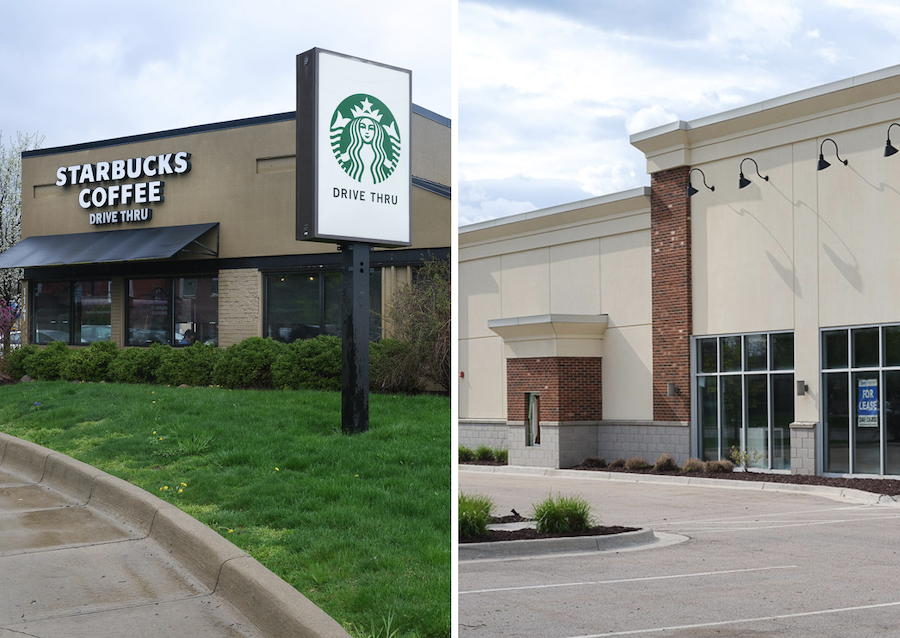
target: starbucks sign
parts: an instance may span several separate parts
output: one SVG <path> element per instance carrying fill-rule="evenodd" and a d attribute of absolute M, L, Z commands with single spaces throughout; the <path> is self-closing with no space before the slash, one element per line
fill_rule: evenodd
<path fill-rule="evenodd" d="M 297 57 L 297 239 L 334 242 L 358 241 L 387 246 L 410 246 L 410 153 L 411 75 L 408 71 L 319 49 L 313 49 Z"/>

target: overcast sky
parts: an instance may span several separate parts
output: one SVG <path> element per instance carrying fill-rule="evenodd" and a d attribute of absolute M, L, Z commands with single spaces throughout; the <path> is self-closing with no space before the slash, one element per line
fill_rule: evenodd
<path fill-rule="evenodd" d="M 458 9 L 458 179 L 459 220 L 462 225 L 649 185 L 644 156 L 628 142 L 630 134 L 678 120 L 687 121 L 816 86 L 900 64 L 900 2 L 893 0 L 520 0 L 459 0 Z"/>
<path fill-rule="evenodd" d="M 0 0 L 0 129 L 5 144 L 15 132 L 43 134 L 45 148 L 296 110 L 295 55 L 319 47 L 412 70 L 414 103 L 444 116 L 451 117 L 451 34 L 454 5 L 452 0 L 384 0 L 376 3 L 351 0 L 154 0 L 147 2 L 124 2 L 120 0 Z"/>

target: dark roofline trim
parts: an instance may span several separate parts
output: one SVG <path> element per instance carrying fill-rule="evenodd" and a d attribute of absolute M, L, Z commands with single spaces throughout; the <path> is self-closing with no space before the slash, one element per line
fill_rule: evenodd
<path fill-rule="evenodd" d="M 162 131 L 71 145 L 30 150 L 22 152 L 22 158 L 37 157 L 89 150 L 163 139 L 236 128 L 296 120 L 296 111 L 281 113 L 193 126 Z M 449 127 L 451 123 L 450 119 L 413 104 L 412 112 Z"/>
<path fill-rule="evenodd" d="M 449 199 L 451 198 L 451 187 L 440 184 L 420 177 L 412 176 L 412 184 L 425 190 Z"/>

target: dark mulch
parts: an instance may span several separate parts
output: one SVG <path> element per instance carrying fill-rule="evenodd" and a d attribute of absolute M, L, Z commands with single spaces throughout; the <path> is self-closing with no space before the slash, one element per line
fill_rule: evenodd
<path fill-rule="evenodd" d="M 858 490 L 890 496 L 900 496 L 900 480 L 894 479 L 826 477 L 822 476 L 782 474 L 738 471 L 731 473 L 718 473 L 698 472 L 690 473 L 689 476 L 727 480 L 758 481 L 805 485 L 818 485 Z M 656 472 L 651 469 L 635 472 L 631 472 L 622 468 L 601 468 L 585 466 L 575 466 L 573 470 L 651 474 L 676 476 L 685 474 L 681 472 Z"/>
<path fill-rule="evenodd" d="M 489 530 L 487 535 L 464 538 L 460 538 L 459 543 L 466 543 L 507 541 L 587 536 L 599 536 L 635 531 L 639 528 L 616 526 L 597 526 L 581 532 L 575 532 L 558 534 L 540 533 L 535 528 L 527 528 L 519 530 Z M 510 515 L 502 517 L 494 517 L 491 523 L 500 523 L 523 522 L 531 520 L 517 515 Z"/>
<path fill-rule="evenodd" d="M 900 495 L 900 480 L 893 479 L 829 477 L 813 475 L 801 475 L 738 471 L 730 473 L 720 473 L 698 472 L 690 473 L 688 476 L 726 480 L 747 481 L 762 481 L 766 482 L 805 485 L 817 485 L 859 490 L 879 494 L 894 496 Z M 599 468 L 579 466 L 570 469 L 589 471 L 595 471 L 667 475 L 685 475 L 681 472 L 656 472 L 651 469 L 637 472 L 630 472 L 622 468 Z"/>

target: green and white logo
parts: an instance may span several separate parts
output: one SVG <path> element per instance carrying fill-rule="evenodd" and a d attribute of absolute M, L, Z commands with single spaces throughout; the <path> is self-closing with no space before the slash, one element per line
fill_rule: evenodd
<path fill-rule="evenodd" d="M 344 99 L 335 110 L 330 130 L 331 147 L 338 164 L 353 179 L 361 183 L 378 184 L 389 178 L 396 168 L 401 155 L 401 142 L 394 116 L 384 103 L 371 95 L 356 94 Z"/>

